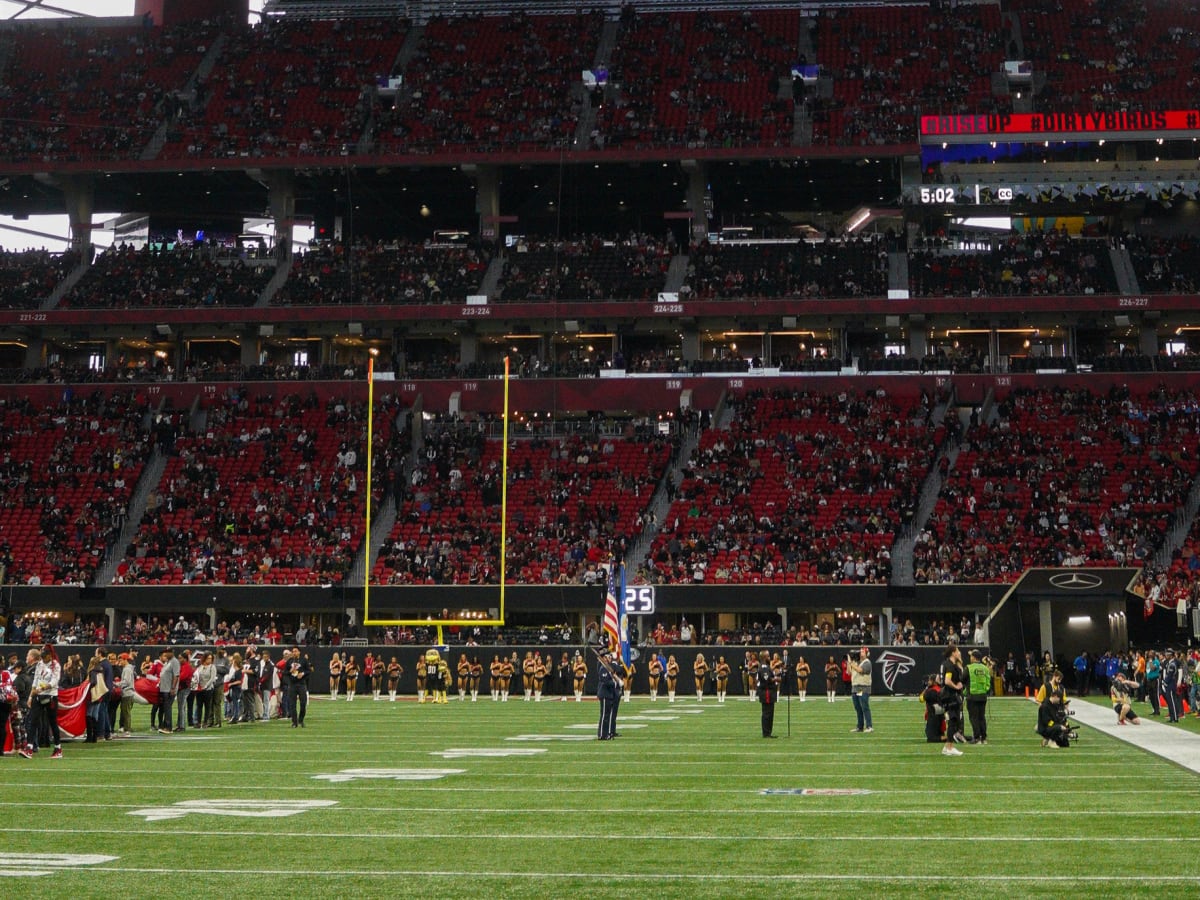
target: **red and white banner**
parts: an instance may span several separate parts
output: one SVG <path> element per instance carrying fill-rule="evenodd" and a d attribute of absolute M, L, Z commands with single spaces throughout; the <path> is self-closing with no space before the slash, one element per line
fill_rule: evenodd
<path fill-rule="evenodd" d="M 58 688 L 58 709 L 57 713 L 59 728 L 64 739 L 74 740 L 86 735 L 86 718 L 87 704 L 90 685 L 85 683 L 67 688 Z"/>
<path fill-rule="evenodd" d="M 159 699 L 158 680 L 146 677 L 138 677 L 135 679 L 134 696 L 135 702 L 150 705 L 156 705 Z"/>

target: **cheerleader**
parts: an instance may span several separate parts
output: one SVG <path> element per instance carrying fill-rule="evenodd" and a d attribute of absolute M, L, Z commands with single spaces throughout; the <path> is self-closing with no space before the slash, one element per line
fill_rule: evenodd
<path fill-rule="evenodd" d="M 347 697 L 347 702 L 352 702 L 355 696 L 360 671 L 358 662 L 354 656 L 350 655 L 348 659 L 345 661 L 343 669 L 345 681 Z"/>
<path fill-rule="evenodd" d="M 703 696 L 704 682 L 710 668 L 702 652 L 698 653 L 694 661 L 694 679 L 696 691 L 697 702 L 702 702 Z"/>
<path fill-rule="evenodd" d="M 724 656 L 720 656 L 715 667 L 716 685 L 718 703 L 724 703 L 726 697 L 728 681 L 731 673 L 731 667 L 725 660 Z"/>
<path fill-rule="evenodd" d="M 838 684 L 841 678 L 841 668 L 833 656 L 830 656 L 824 670 L 825 671 L 827 695 L 827 702 L 834 703 Z"/>
<path fill-rule="evenodd" d="M 468 678 L 468 686 L 470 693 L 472 702 L 477 702 L 480 682 L 482 676 L 483 668 L 478 656 L 472 656 L 469 667 Z"/>
<path fill-rule="evenodd" d="M 403 669 L 396 656 L 392 656 L 387 668 L 388 688 L 390 702 L 395 702 L 400 679 L 403 674 Z"/>
<path fill-rule="evenodd" d="M 586 662 L 581 653 L 577 651 L 574 658 L 573 667 L 573 682 L 574 694 L 576 702 L 581 702 L 583 693 L 586 676 L 588 671 Z"/>
<path fill-rule="evenodd" d="M 801 655 L 796 664 L 796 669 L 795 674 L 798 697 L 800 702 L 804 702 L 806 698 L 807 683 L 810 675 L 811 669 L 805 658 Z"/>
<path fill-rule="evenodd" d="M 533 669 L 533 682 L 534 698 L 535 702 L 541 702 L 543 689 L 547 671 L 547 660 L 543 659 L 540 652 L 534 654 Z"/>
<path fill-rule="evenodd" d="M 500 682 L 501 690 L 501 702 L 507 702 L 509 697 L 511 682 L 515 674 L 516 667 L 512 658 L 506 658 L 501 663 L 501 678 Z"/>
<path fill-rule="evenodd" d="M 464 702 L 469 678 L 470 668 L 470 664 L 469 660 L 465 654 L 461 654 L 456 666 L 457 686 L 460 702 Z"/>
<path fill-rule="evenodd" d="M 629 702 L 631 698 L 631 688 L 636 671 L 636 667 L 632 660 L 624 667 L 625 671 L 624 686 L 624 701 Z"/>
<path fill-rule="evenodd" d="M 423 657 L 419 655 L 415 673 L 416 683 L 416 688 L 418 699 L 418 703 L 424 703 L 426 696 L 426 670 L 423 664 Z"/>
<path fill-rule="evenodd" d="M 337 700 L 340 685 L 343 671 L 343 663 L 339 652 L 334 652 L 330 661 L 329 666 L 330 690 L 331 700 Z"/>
<path fill-rule="evenodd" d="M 532 651 L 527 651 L 522 664 L 524 699 L 527 703 L 532 700 L 534 673 L 534 661 Z"/>
<path fill-rule="evenodd" d="M 752 651 L 747 652 L 745 667 L 749 678 L 748 696 L 751 701 L 757 701 L 757 690 L 759 663 L 758 656 Z"/>
<path fill-rule="evenodd" d="M 489 669 L 489 686 L 493 702 L 498 702 L 500 698 L 501 688 L 503 684 L 503 665 L 498 654 L 494 656 Z"/>
<path fill-rule="evenodd" d="M 652 654 L 648 663 L 648 681 L 650 698 L 651 702 L 656 701 L 660 680 L 663 674 L 664 667 L 662 657 L 656 653 Z"/>
<path fill-rule="evenodd" d="M 679 666 L 673 654 L 668 657 L 666 672 L 666 677 L 669 701 L 671 703 L 675 703 L 676 687 L 679 671 Z"/>
<path fill-rule="evenodd" d="M 563 692 L 560 699 L 566 701 L 566 692 L 572 680 L 572 665 L 568 653 L 564 651 L 558 664 L 557 677 L 560 688 Z"/>

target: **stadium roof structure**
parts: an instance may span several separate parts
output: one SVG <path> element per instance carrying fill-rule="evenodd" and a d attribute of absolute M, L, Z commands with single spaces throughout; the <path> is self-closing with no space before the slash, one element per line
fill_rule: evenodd
<path fill-rule="evenodd" d="M 90 0 L 0 0 L 0 19 L 23 19 L 36 17 L 40 18 L 53 17 L 76 17 L 91 18 L 95 17 L 96 4 Z"/>

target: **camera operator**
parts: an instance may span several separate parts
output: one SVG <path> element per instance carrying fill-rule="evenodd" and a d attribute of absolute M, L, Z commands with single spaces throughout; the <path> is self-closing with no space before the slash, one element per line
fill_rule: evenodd
<path fill-rule="evenodd" d="M 954 745 L 964 739 L 962 732 L 962 713 L 964 682 L 961 652 L 957 645 L 952 645 L 947 648 L 941 668 L 942 690 L 941 704 L 945 711 L 947 722 L 945 733 L 945 744 L 942 751 L 943 755 L 952 756 L 961 756 L 963 752 Z"/>
<path fill-rule="evenodd" d="M 1140 725 L 1140 719 L 1133 711 L 1130 697 L 1131 691 L 1136 691 L 1138 687 L 1137 682 L 1118 673 L 1111 681 L 1110 696 L 1119 726 L 1129 724 Z"/>
<path fill-rule="evenodd" d="M 1068 702 L 1063 684 L 1061 671 L 1054 670 L 1046 687 L 1045 696 L 1039 706 L 1037 731 L 1042 738 L 1042 747 L 1052 749 L 1069 746 L 1069 730 L 1066 725 L 1068 710 Z"/>
<path fill-rule="evenodd" d="M 773 723 L 775 706 L 778 696 L 779 679 L 769 663 L 769 659 L 764 659 L 761 664 L 757 666 L 755 678 L 755 688 L 762 710 L 761 717 L 762 737 L 767 738 L 775 738 L 773 731 Z"/>

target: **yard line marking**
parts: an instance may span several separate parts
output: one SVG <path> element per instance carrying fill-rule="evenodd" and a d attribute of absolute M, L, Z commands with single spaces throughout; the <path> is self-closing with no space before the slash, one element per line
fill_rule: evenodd
<path fill-rule="evenodd" d="M 395 813 L 402 812 L 433 813 L 460 812 L 485 814 L 512 814 L 512 807 L 449 807 L 444 804 L 428 806 L 355 806 L 343 803 L 335 810 L 324 810 L 328 812 L 372 812 Z M 38 800 L 21 801 L 0 801 L 0 807 L 26 808 L 31 807 L 119 810 L 140 809 L 143 805 L 126 803 L 70 802 L 55 803 Z M 922 815 L 943 809 L 945 804 L 933 797 L 934 804 L 929 806 L 901 808 L 865 808 L 860 811 L 876 815 Z M 1098 809 L 1094 810 L 1072 810 L 1072 816 L 1100 816 L 1145 815 L 1143 811 Z M 804 817 L 823 816 L 845 816 L 847 812 L 844 806 L 824 809 L 805 807 Z M 659 809 L 654 812 L 661 814 L 705 816 L 711 817 L 711 810 L 698 810 L 693 808 Z M 1194 807 L 1153 810 L 1156 815 L 1194 816 L 1196 811 Z M 1061 804 L 1047 810 L 1022 810 L 1022 815 L 1039 816 L 1062 816 Z M 589 812 L 628 815 L 628 806 L 603 808 L 589 806 Z M 579 811 L 578 806 L 563 807 L 539 807 L 540 812 L 570 813 Z M 996 816 L 1012 816 L 1011 809 L 978 812 L 977 817 Z M 764 808 L 760 802 L 737 809 L 743 812 L 758 812 Z M 743 792 L 747 798 L 760 799 L 757 791 L 748 790 Z M 246 799 L 235 801 L 248 807 L 252 804 L 265 802 Z M 448 792 L 438 787 L 435 792 L 440 797 Z M 327 805 L 335 801 L 312 801 Z M 462 788 L 461 793 L 472 794 L 471 790 Z M 301 801 L 274 801 L 278 803 L 296 803 Z M 190 811 L 185 808 L 179 811 L 185 814 Z"/>
<path fill-rule="evenodd" d="M 248 790 L 264 789 L 307 792 L 328 790 L 376 792 L 378 785 L 356 785 L 351 783 L 279 785 L 273 779 L 261 782 L 243 781 L 239 785 Z M 757 790 L 745 788 L 663 788 L 648 787 L 639 789 L 641 794 L 720 794 L 750 796 L 759 794 Z M 511 787 L 492 787 L 486 786 L 456 787 L 439 784 L 435 789 L 440 793 L 447 792 L 513 794 L 530 792 L 529 786 Z M 111 781 L 93 782 L 54 783 L 55 788 L 91 790 L 111 789 Z M 1029 789 L 986 789 L 972 791 L 972 796 L 1027 796 Z M 912 789 L 881 789 L 871 788 L 872 795 L 928 795 L 928 790 Z M 578 794 L 578 787 L 543 787 L 536 788 L 538 794 Z M 212 784 L 190 784 L 171 782 L 172 789 L 184 791 L 211 790 Z M 1038 788 L 1039 795 L 1077 797 L 1079 789 L 1047 790 Z M 1162 789 L 1122 789 L 1121 794 L 1162 796 Z M 128 788 L 162 789 L 162 782 L 123 782 Z M 47 786 L 41 782 L 6 782 L 5 786 L 35 788 L 45 790 Z M 589 793 L 627 794 L 629 788 L 588 788 Z M 1188 797 L 1200 795 L 1200 789 L 1171 789 L 1172 797 Z M 531 773 L 500 773 L 490 777 L 510 777 L 528 780 Z M 538 777 L 556 777 L 551 773 L 538 773 Z"/>
<path fill-rule="evenodd" d="M 164 833 L 160 828 L 143 831 L 126 829 L 129 834 L 232 837 L 241 836 L 295 838 L 334 838 L 346 836 L 344 830 L 324 832 L 311 831 L 289 832 L 276 829 L 260 831 L 256 830 L 174 829 Z M 492 840 L 593 840 L 611 836 L 610 830 L 590 833 L 541 833 L 526 831 L 516 834 L 507 831 L 496 833 L 472 833 L 473 837 Z M 879 835 L 860 835 L 820 836 L 766 834 L 756 839 L 775 842 L 878 842 Z M 1161 837 L 1144 835 L 1129 837 L 1088 835 L 1060 836 L 1056 832 L 1054 842 L 1077 843 L 1153 843 L 1161 841 Z M 643 834 L 630 833 L 628 838 L 688 842 L 729 841 L 730 834 L 700 835 L 693 834 L 675 835 L 654 831 Z M 34 828 L 0 827 L 0 833 L 33 834 L 112 834 L 112 828 Z M 977 839 L 1008 843 L 1045 843 L 1045 836 L 1019 835 L 972 835 Z M 415 836 L 413 831 L 391 832 L 371 831 L 371 838 L 409 840 Z M 928 843 L 928 836 L 900 835 L 887 837 L 888 842 Z M 449 839 L 462 836 L 460 831 L 445 833 L 420 833 L 422 837 Z M 1200 843 L 1200 836 L 1181 836 L 1172 838 L 1173 842 Z"/>
<path fill-rule="evenodd" d="M 877 882 L 938 884 L 951 880 L 948 875 L 906 874 L 787 873 L 766 875 L 756 873 L 738 874 L 727 873 L 601 872 L 547 872 L 447 870 L 368 869 L 307 870 L 291 869 L 255 869 L 256 875 L 300 877 L 366 877 L 530 879 L 711 882 L 745 882 L 752 883 L 829 881 L 834 882 L 861 882 L 865 877 Z M 972 880 L 994 883 L 1041 884 L 1047 883 L 1142 884 L 1200 884 L 1200 876 L 1170 875 L 1000 875 L 972 874 Z M 90 870 L 134 874 L 245 875 L 245 869 L 132 867 L 100 866 Z"/>

